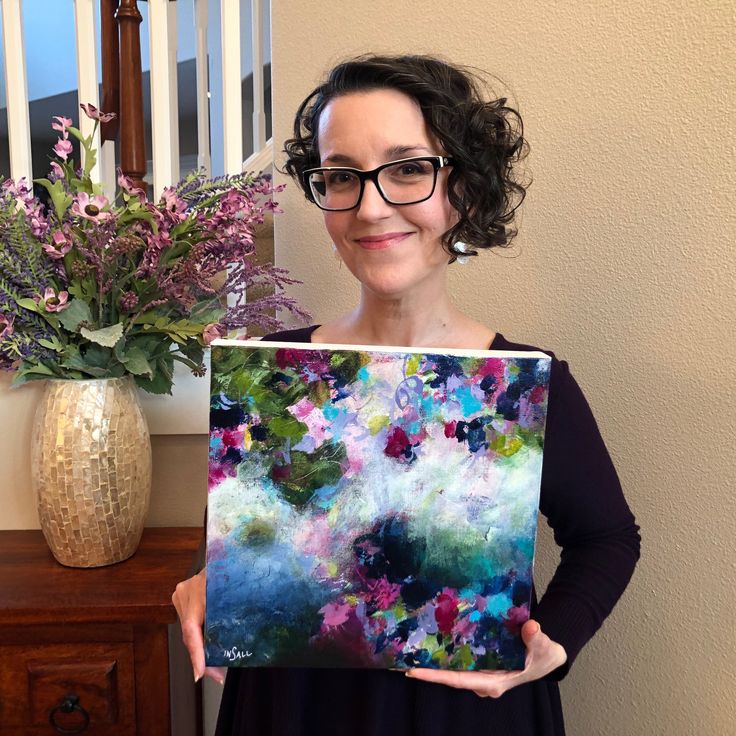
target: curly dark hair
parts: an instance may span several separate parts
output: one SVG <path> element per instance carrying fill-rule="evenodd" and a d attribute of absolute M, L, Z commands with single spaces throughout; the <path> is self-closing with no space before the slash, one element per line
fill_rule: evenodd
<path fill-rule="evenodd" d="M 305 186 L 302 175 L 305 170 L 320 165 L 317 132 L 321 113 L 332 99 L 348 93 L 388 88 L 403 92 L 418 103 L 428 127 L 454 162 L 448 181 L 448 199 L 459 215 L 459 221 L 442 236 L 443 246 L 453 258 L 459 255 L 478 255 L 474 249 L 464 253 L 455 250 L 454 244 L 462 241 L 472 248 L 507 247 L 517 231 L 512 225 L 515 212 L 523 201 L 527 185 L 520 181 L 515 167 L 528 153 L 528 145 L 523 136 L 523 124 L 519 113 L 507 105 L 505 98 L 485 99 L 486 85 L 476 73 L 433 57 L 417 55 L 389 56 L 368 54 L 341 63 L 330 71 L 327 79 L 313 90 L 301 104 L 295 116 L 293 137 L 285 142 L 284 150 L 288 157 L 283 170 L 298 181 L 308 200 L 313 201 L 309 187 Z"/>

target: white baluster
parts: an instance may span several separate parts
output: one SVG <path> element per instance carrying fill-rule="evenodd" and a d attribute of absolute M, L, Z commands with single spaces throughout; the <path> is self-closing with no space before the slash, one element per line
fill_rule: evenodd
<path fill-rule="evenodd" d="M 252 61 L 253 97 L 253 153 L 256 154 L 264 148 L 266 140 L 266 123 L 264 105 L 263 43 L 262 20 L 262 0 L 251 0 Z"/>
<path fill-rule="evenodd" d="M 32 178 L 32 163 L 27 79 L 25 57 L 21 0 L 3 0 L 1 5 L 5 62 L 5 75 L 10 163 L 11 178 L 17 180 L 25 176 L 30 185 Z"/>
<path fill-rule="evenodd" d="M 197 168 L 204 168 L 209 177 L 211 174 L 211 163 L 209 133 L 209 93 L 208 70 L 208 46 L 207 42 L 208 24 L 208 0 L 195 0 L 195 32 L 196 54 L 196 86 L 198 142 L 198 151 Z"/>
<path fill-rule="evenodd" d="M 231 0 L 221 4 L 221 36 L 222 58 L 224 145 L 224 166 L 226 174 L 241 173 L 243 164 L 242 127 L 241 55 L 240 44 L 240 4 L 238 0 Z"/>
<path fill-rule="evenodd" d="M 159 197 L 163 189 L 178 180 L 179 167 L 177 70 L 176 65 L 177 42 L 175 4 L 164 0 L 149 0 L 149 26 L 152 134 L 153 188 L 154 198 Z"/>
<path fill-rule="evenodd" d="M 78 98 L 78 103 L 90 103 L 99 109 L 99 87 L 95 22 L 95 11 L 97 3 L 93 0 L 74 0 L 75 18 Z M 100 130 L 98 125 L 93 141 L 93 146 L 98 153 L 98 159 L 90 174 L 93 181 L 99 181 L 104 167 L 99 159 L 111 149 L 100 151 Z M 86 137 L 92 134 L 95 121 L 87 117 L 81 109 L 77 109 L 75 119 L 79 121 L 79 131 Z M 114 192 L 114 178 L 112 182 L 104 181 L 103 186 L 108 197 Z M 84 148 L 80 148 L 81 165 L 85 164 Z"/>

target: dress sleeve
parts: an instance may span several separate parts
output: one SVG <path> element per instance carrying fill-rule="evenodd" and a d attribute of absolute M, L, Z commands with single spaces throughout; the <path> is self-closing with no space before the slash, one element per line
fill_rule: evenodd
<path fill-rule="evenodd" d="M 565 648 L 568 661 L 546 678 L 558 680 L 566 675 L 580 650 L 598 629 L 609 614 L 627 586 L 639 557 L 640 541 L 639 529 L 625 500 L 617 474 L 586 399 L 565 362 L 553 358 L 541 486 L 540 508 L 554 532 L 555 541 L 561 548 L 560 562 L 552 579 L 532 615 L 540 623 L 542 631 Z"/>

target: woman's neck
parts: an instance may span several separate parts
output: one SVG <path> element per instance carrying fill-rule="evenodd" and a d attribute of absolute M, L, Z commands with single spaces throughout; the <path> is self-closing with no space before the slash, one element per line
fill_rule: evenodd
<path fill-rule="evenodd" d="M 330 322 L 321 325 L 311 336 L 312 342 L 343 344 L 400 346 L 410 347 L 487 349 L 496 334 L 486 326 L 467 316 L 452 302 L 444 281 L 435 280 L 417 284 L 415 289 L 398 297 L 393 298 L 362 286 L 360 303 L 350 312 Z"/>

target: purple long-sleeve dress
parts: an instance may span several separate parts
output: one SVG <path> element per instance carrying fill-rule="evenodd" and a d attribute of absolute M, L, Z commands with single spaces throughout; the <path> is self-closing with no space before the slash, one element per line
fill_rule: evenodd
<path fill-rule="evenodd" d="M 624 591 L 639 557 L 639 530 L 622 492 L 618 477 L 587 402 L 565 363 L 552 355 L 552 363 L 540 500 L 540 509 L 554 531 L 555 542 L 561 547 L 561 560 L 553 578 L 539 602 L 533 601 L 531 616 L 539 622 L 544 632 L 566 649 L 568 661 L 544 679 L 514 688 L 498 699 L 481 698 L 473 693 L 405 678 L 401 672 L 366 669 L 280 669 L 248 668 L 228 670 L 217 727 L 217 736 L 443 736 L 450 734 L 487 734 L 491 736 L 564 736 L 564 725 L 557 681 L 566 675 L 582 646 L 593 636 Z M 308 343 L 316 326 L 270 334 L 266 339 Z M 538 350 L 531 346 L 511 342 L 498 333 L 489 348 L 496 350 Z"/>

